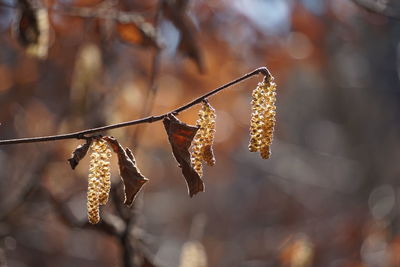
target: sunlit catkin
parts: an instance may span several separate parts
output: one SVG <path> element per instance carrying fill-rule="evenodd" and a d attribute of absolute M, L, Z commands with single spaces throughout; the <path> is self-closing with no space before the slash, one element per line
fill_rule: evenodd
<path fill-rule="evenodd" d="M 215 130 L 216 123 L 215 122 L 216 117 L 215 110 L 209 103 L 208 101 L 203 101 L 202 106 L 198 114 L 199 118 L 196 123 L 199 128 L 193 140 L 192 145 L 191 162 L 193 167 L 200 177 L 203 175 L 202 165 L 202 161 L 206 162 L 208 165 L 213 166 L 215 163 L 215 158 L 213 153 L 212 146 L 214 138 Z"/>
<path fill-rule="evenodd" d="M 90 164 L 88 183 L 87 203 L 88 215 L 88 219 L 90 223 L 94 224 L 98 223 L 100 219 L 99 212 L 99 205 L 103 205 L 107 203 L 110 189 L 111 185 L 110 178 L 111 177 L 110 166 L 111 151 L 108 147 L 107 142 L 101 139 L 95 139 L 92 143 L 91 147 Z"/>
<path fill-rule="evenodd" d="M 102 171 L 101 175 L 99 191 L 99 201 L 100 205 L 104 205 L 108 202 L 109 194 L 111 187 L 111 171 L 110 167 L 111 151 L 106 142 L 102 147 L 103 150 L 100 154 L 100 158 L 102 166 L 101 171 Z"/>
<path fill-rule="evenodd" d="M 252 111 L 250 125 L 250 137 L 249 150 L 252 152 L 260 152 L 262 158 L 267 159 L 269 158 L 271 154 L 270 147 L 272 143 L 273 135 L 275 125 L 276 105 L 275 107 L 276 97 L 276 85 L 272 76 L 270 76 L 269 79 L 265 79 L 253 90 L 251 103 L 252 107 Z"/>

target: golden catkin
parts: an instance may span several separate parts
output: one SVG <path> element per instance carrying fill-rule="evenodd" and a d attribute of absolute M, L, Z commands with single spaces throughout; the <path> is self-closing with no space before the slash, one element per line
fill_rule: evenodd
<path fill-rule="evenodd" d="M 87 202 L 87 210 L 89 223 L 96 224 L 98 223 L 100 219 L 99 210 L 99 201 L 98 190 L 99 182 L 95 176 L 93 175 L 89 175 L 88 183 Z"/>
<path fill-rule="evenodd" d="M 260 152 L 262 158 L 267 159 L 271 156 L 270 147 L 272 143 L 275 122 L 276 108 L 275 104 L 276 100 L 276 85 L 274 82 L 274 78 L 271 76 L 267 81 L 265 80 L 259 84 L 252 92 L 252 99 L 251 103 L 252 107 L 252 111 L 250 125 L 250 137 L 249 150 L 252 152 Z"/>
<path fill-rule="evenodd" d="M 214 138 L 216 122 L 215 121 L 216 117 L 215 110 L 209 103 L 208 101 L 204 101 L 200 110 L 198 114 L 199 118 L 196 123 L 199 128 L 193 140 L 192 146 L 191 161 L 193 167 L 201 178 L 203 174 L 202 165 L 202 161 L 206 162 L 208 165 L 213 166 L 215 163 L 215 158 L 213 153 L 212 146 Z"/>
<path fill-rule="evenodd" d="M 106 141 L 99 139 L 95 139 L 91 146 L 90 165 L 88 181 L 87 206 L 88 210 L 88 218 L 90 223 L 94 224 L 98 223 L 100 219 L 99 212 L 99 205 L 103 205 L 107 203 L 108 199 L 109 192 L 111 187 L 111 183 L 110 178 L 111 177 L 110 166 L 111 151 L 108 146 Z"/>
<path fill-rule="evenodd" d="M 101 171 L 102 169 L 99 191 L 99 199 L 100 205 L 104 205 L 108 202 L 109 194 L 111 187 L 111 172 L 110 163 L 111 155 L 111 151 L 106 142 L 103 147 L 103 151 L 100 155 L 102 166 Z"/>

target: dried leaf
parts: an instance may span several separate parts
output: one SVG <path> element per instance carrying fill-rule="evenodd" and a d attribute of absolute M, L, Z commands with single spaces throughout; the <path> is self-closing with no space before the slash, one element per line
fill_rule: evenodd
<path fill-rule="evenodd" d="M 204 184 L 198 173 L 194 169 L 191 164 L 190 155 L 189 149 L 192 141 L 198 129 L 197 127 L 191 126 L 181 122 L 173 115 L 169 115 L 168 117 L 165 117 L 163 122 L 168 136 L 169 141 L 172 147 L 174 157 L 178 162 L 187 183 L 188 188 L 188 192 L 191 197 L 197 193 L 204 191 Z"/>
<path fill-rule="evenodd" d="M 192 20 L 187 13 L 188 0 L 177 0 L 173 1 L 171 0 L 169 1 L 163 1 L 163 5 L 162 7 L 164 16 L 171 21 L 174 25 L 180 32 L 181 36 L 178 47 L 179 52 L 193 60 L 196 64 L 200 73 L 204 73 L 204 66 L 196 35 L 196 28 Z"/>
<path fill-rule="evenodd" d="M 107 141 L 110 145 L 114 152 L 117 154 L 120 173 L 121 178 L 124 184 L 124 188 L 125 196 L 124 204 L 131 206 L 137 194 L 145 183 L 149 180 L 143 176 L 137 168 L 135 160 L 133 154 L 129 148 L 124 149 L 115 138 L 111 137 L 104 137 L 103 139 Z"/>
<path fill-rule="evenodd" d="M 68 160 L 72 169 L 75 169 L 78 164 L 79 164 L 80 160 L 81 160 L 85 157 L 92 142 L 92 139 L 88 139 L 87 138 L 86 143 L 79 145 L 73 152 L 71 156 Z"/>
<path fill-rule="evenodd" d="M 7 264 L 6 255 L 3 250 L 3 249 L 0 248 L 0 267 L 5 267 L 9 266 Z"/>

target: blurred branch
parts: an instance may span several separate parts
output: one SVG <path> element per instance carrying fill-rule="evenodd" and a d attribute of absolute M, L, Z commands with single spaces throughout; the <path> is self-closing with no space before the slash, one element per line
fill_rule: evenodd
<path fill-rule="evenodd" d="M 180 107 L 176 109 L 161 115 L 155 116 L 151 116 L 135 120 L 94 128 L 71 133 L 49 136 L 26 138 L 15 139 L 5 140 L 0 140 L 0 145 L 7 145 L 40 142 L 61 140 L 70 139 L 89 139 L 86 135 L 100 132 L 108 130 L 130 126 L 145 123 L 152 123 L 163 120 L 167 116 L 170 114 L 174 114 L 176 115 L 183 111 L 184 111 L 201 102 L 211 96 L 216 94 L 221 91 L 229 87 L 238 83 L 255 75 L 262 74 L 266 79 L 271 77 L 269 70 L 265 67 L 260 67 L 247 74 L 246 74 L 239 78 L 223 85 L 203 95 Z"/>
<path fill-rule="evenodd" d="M 7 261 L 5 253 L 1 247 L 0 249 L 0 267 L 7 267 Z"/>
<path fill-rule="evenodd" d="M 70 227 L 75 228 L 88 228 L 97 230 L 108 234 L 115 237 L 120 237 L 124 230 L 125 226 L 123 222 L 118 217 L 109 215 L 110 216 L 103 216 L 103 220 L 99 224 L 95 225 L 91 224 L 86 221 L 81 221 L 75 217 L 69 208 L 65 205 L 65 201 L 62 201 L 55 196 L 46 188 L 42 187 L 43 191 L 45 192 L 59 217 L 64 223 Z"/>
<path fill-rule="evenodd" d="M 396 1 L 391 0 L 387 1 L 369 0 L 352 0 L 355 4 L 359 6 L 372 12 L 380 14 L 385 16 L 388 17 L 396 19 L 400 19 L 400 5 L 397 0 L 396 4 L 393 3 Z"/>
<path fill-rule="evenodd" d="M 131 236 L 132 228 L 134 225 L 134 220 L 133 215 L 131 215 L 125 220 L 126 224 L 125 230 L 121 236 L 120 240 L 122 245 L 123 245 L 123 255 L 124 267 L 129 267 L 134 266 L 134 261 L 135 249 L 132 243 Z"/>
<path fill-rule="evenodd" d="M 149 256 L 140 248 L 134 245 L 134 240 L 136 240 L 133 229 L 135 225 L 135 211 L 124 207 L 120 203 L 120 201 L 114 202 L 117 213 L 117 215 L 106 214 L 102 216 L 102 221 L 96 225 L 88 223 L 87 221 L 81 221 L 73 215 L 71 211 L 65 203 L 67 201 L 58 199 L 57 197 L 46 188 L 42 187 L 53 206 L 55 211 L 64 224 L 72 228 L 92 229 L 107 234 L 116 238 L 120 245 L 122 253 L 121 255 L 124 267 L 144 266 L 155 266 L 151 261 Z M 112 190 L 112 196 L 114 200 L 119 197 L 117 190 Z M 137 261 L 140 265 L 136 264 Z"/>
<path fill-rule="evenodd" d="M 151 70 L 150 74 L 149 85 L 145 98 L 144 104 L 142 107 L 141 116 L 146 117 L 150 115 L 153 108 L 154 102 L 158 89 L 158 85 L 156 82 L 159 71 L 162 48 L 158 47 L 155 51 L 152 62 Z M 161 0 L 157 7 L 154 22 L 155 20 L 155 36 L 158 40 L 159 31 L 159 27 L 161 16 L 162 3 Z M 133 146 L 136 147 L 141 134 L 144 128 L 137 128 L 133 135 L 132 140 Z"/>
<path fill-rule="evenodd" d="M 149 267 L 155 266 L 150 259 L 153 258 L 149 255 L 152 253 L 146 253 L 146 249 L 145 246 L 137 246 L 136 244 L 139 239 L 140 241 L 140 236 L 138 236 L 138 231 L 134 231 L 136 224 L 137 212 L 136 208 L 129 208 L 120 201 L 122 192 L 116 187 L 112 187 L 110 192 L 114 207 L 117 214 L 124 222 L 124 228 L 119 237 L 118 241 L 120 242 L 122 251 L 122 255 L 121 255 L 124 267 L 130 267 L 134 266 Z"/>
<path fill-rule="evenodd" d="M 8 195 L 1 201 L 0 208 L 0 221 L 4 220 L 23 204 L 29 197 L 38 187 L 40 183 L 38 181 L 48 163 L 48 159 L 53 157 L 54 155 L 53 151 L 49 150 L 40 150 L 43 152 L 37 156 L 35 161 L 30 161 L 31 164 L 24 162 L 24 173 L 18 179 L 21 181 L 20 186 L 12 186 L 12 193 Z"/>

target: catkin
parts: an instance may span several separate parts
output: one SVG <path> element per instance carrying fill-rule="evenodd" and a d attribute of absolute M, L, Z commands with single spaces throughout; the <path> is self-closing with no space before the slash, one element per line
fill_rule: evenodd
<path fill-rule="evenodd" d="M 95 139 L 91 146 L 90 165 L 88 181 L 87 204 L 88 214 L 88 218 L 90 223 L 94 224 L 98 223 L 100 219 L 99 210 L 99 205 L 103 205 L 107 203 L 110 189 L 111 187 L 111 183 L 110 179 L 111 175 L 110 165 L 111 151 L 108 146 L 106 141 L 99 139 Z"/>
<path fill-rule="evenodd" d="M 269 158 L 271 154 L 270 147 L 272 143 L 273 135 L 275 125 L 276 105 L 275 107 L 276 97 L 276 85 L 272 76 L 270 76 L 268 80 L 266 79 L 262 82 L 253 90 L 251 103 L 252 107 L 252 111 L 250 125 L 250 135 L 249 150 L 252 152 L 260 152 L 262 158 L 267 159 Z"/>
<path fill-rule="evenodd" d="M 199 128 L 193 140 L 192 146 L 191 161 L 193 167 L 201 178 L 203 174 L 202 165 L 202 161 L 206 162 L 209 166 L 213 166 L 215 163 L 215 158 L 213 153 L 212 146 L 214 138 L 216 122 L 215 121 L 216 117 L 215 110 L 209 103 L 208 101 L 203 101 L 202 106 L 198 114 L 199 118 L 196 123 Z"/>

